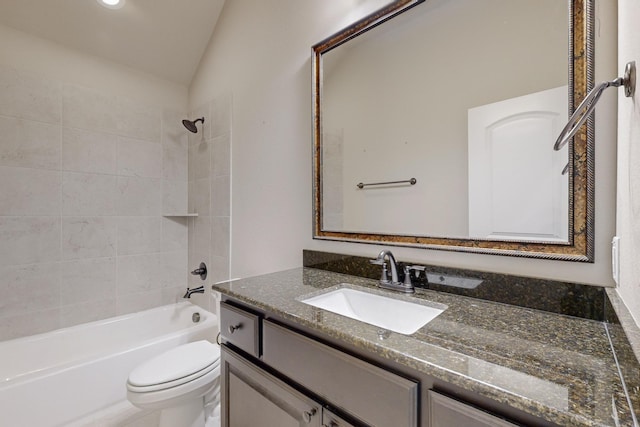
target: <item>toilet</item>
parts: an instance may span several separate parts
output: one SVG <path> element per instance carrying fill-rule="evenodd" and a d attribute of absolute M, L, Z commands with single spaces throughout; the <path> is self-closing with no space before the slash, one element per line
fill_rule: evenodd
<path fill-rule="evenodd" d="M 127 398 L 135 406 L 142 409 L 161 410 L 159 427 L 202 427 L 215 425 L 219 414 L 220 347 L 208 341 L 202 340 L 181 345 L 157 356 L 136 367 L 130 374 L 127 383 Z"/>

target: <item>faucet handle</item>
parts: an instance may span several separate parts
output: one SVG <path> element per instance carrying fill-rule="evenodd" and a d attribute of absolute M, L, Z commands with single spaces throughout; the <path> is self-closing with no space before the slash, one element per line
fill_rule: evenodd
<path fill-rule="evenodd" d="M 411 275 L 411 271 L 415 271 L 416 273 L 416 278 L 418 278 L 421 271 L 425 271 L 427 267 L 423 266 L 415 265 L 411 266 L 407 265 L 404 268 L 404 285 L 411 286 L 412 286 Z"/>
<path fill-rule="evenodd" d="M 201 262 L 198 268 L 190 272 L 193 276 L 194 275 L 200 276 L 201 280 L 205 280 L 207 276 L 207 268 L 205 263 Z"/>
<path fill-rule="evenodd" d="M 387 263 L 382 259 L 373 259 L 368 261 L 372 264 L 382 266 L 382 271 L 380 281 L 381 282 L 385 283 L 389 282 L 387 266 Z"/>

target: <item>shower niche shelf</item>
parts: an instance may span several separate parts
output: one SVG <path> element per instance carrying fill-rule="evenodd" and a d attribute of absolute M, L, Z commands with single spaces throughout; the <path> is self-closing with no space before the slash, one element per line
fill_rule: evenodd
<path fill-rule="evenodd" d="M 165 217 L 198 217 L 198 214 L 196 213 L 163 213 L 162 216 Z"/>

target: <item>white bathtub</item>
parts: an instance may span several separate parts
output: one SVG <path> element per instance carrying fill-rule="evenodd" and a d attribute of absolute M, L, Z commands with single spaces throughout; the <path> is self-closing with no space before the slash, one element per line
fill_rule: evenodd
<path fill-rule="evenodd" d="M 63 426 L 94 412 L 99 411 L 126 400 L 126 381 L 129 373 L 135 366 L 157 354 L 184 343 L 205 339 L 214 342 L 218 331 L 217 316 L 188 302 L 183 302 L 137 313 L 125 315 L 41 334 L 0 342 L 0 425 L 15 427 L 44 427 Z M 200 314 L 199 322 L 193 323 L 192 316 L 196 312 Z"/>

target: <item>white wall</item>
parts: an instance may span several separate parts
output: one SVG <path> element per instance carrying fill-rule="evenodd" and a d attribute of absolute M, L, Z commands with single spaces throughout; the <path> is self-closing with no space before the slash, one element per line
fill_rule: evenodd
<path fill-rule="evenodd" d="M 185 219 L 163 217 L 163 213 L 185 212 L 187 207 L 187 136 L 180 123 L 186 104 L 187 89 L 0 26 L 0 204 L 0 340 L 37 333 L 170 303 L 180 298 L 185 284 L 187 265 L 187 224 Z"/>
<path fill-rule="evenodd" d="M 622 93 L 622 89 L 618 89 L 619 93 L 618 106 L 618 166 L 617 233 L 621 238 L 621 257 L 620 261 L 621 279 L 618 291 L 635 320 L 640 327 L 640 92 L 637 88 L 634 98 L 626 98 Z M 619 0 L 619 31 L 618 74 L 623 75 L 625 64 L 631 60 L 640 66 L 640 40 L 638 36 L 637 23 L 640 18 L 640 5 L 637 1 L 627 0 Z"/>
<path fill-rule="evenodd" d="M 374 257 L 380 246 L 312 240 L 311 121 L 311 86 L 310 47 L 360 17 L 378 7 L 385 2 L 368 0 L 332 2 L 321 0 L 275 0 L 264 2 L 234 0 L 226 3 L 213 36 L 189 92 L 189 100 L 192 108 L 205 102 L 217 93 L 227 90 L 233 92 L 232 203 L 231 277 L 247 276 L 301 266 L 302 248 L 333 251 Z M 608 94 L 603 97 L 597 117 L 596 247 L 594 264 L 562 262 L 402 248 L 394 249 L 397 259 L 611 286 L 609 244 L 615 228 L 615 145 L 615 94 Z M 597 50 L 596 80 L 608 79 L 616 73 L 616 15 L 615 2 L 597 2 L 598 23 L 596 36 Z"/>

